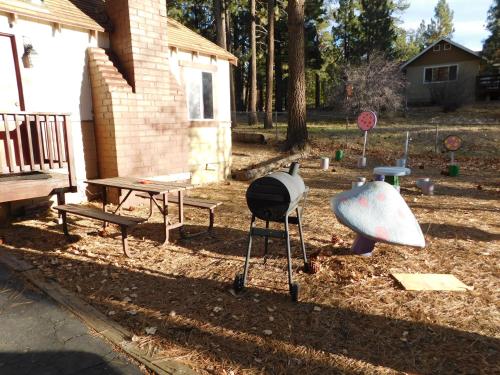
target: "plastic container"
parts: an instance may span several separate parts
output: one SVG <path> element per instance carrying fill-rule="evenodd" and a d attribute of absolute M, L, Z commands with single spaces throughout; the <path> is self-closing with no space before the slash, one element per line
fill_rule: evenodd
<path fill-rule="evenodd" d="M 344 151 L 342 150 L 336 150 L 335 155 L 335 160 L 337 161 L 341 161 L 343 159 L 344 155 Z"/>
<path fill-rule="evenodd" d="M 430 178 L 426 177 L 428 178 L 418 178 L 416 181 L 416 186 L 422 189 L 424 185 L 430 182 Z"/>
<path fill-rule="evenodd" d="M 358 162 L 357 164 L 358 168 L 364 168 L 366 167 L 367 159 L 366 157 L 360 157 L 358 158 Z"/>
<path fill-rule="evenodd" d="M 352 188 L 360 187 L 364 185 L 364 182 L 360 181 L 353 181 L 352 184 Z"/>
<path fill-rule="evenodd" d="M 322 170 L 328 170 L 329 166 L 329 158 L 327 157 L 321 157 L 321 159 L 320 166 Z"/>
<path fill-rule="evenodd" d="M 423 194 L 428 195 L 433 195 L 434 193 L 434 184 L 430 181 L 425 182 L 427 183 L 423 183 L 421 187 Z"/>
<path fill-rule="evenodd" d="M 454 177 L 458 176 L 459 174 L 459 166 L 455 164 L 452 164 L 448 166 L 449 176 Z"/>

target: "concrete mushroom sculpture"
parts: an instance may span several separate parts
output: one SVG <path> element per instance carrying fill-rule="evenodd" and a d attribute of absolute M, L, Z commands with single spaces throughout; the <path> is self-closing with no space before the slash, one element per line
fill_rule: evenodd
<path fill-rule="evenodd" d="M 358 234 L 351 249 L 356 254 L 370 256 L 376 242 L 385 242 L 391 244 L 425 248 L 425 240 L 421 229 L 414 215 L 400 194 L 390 184 L 380 181 L 374 181 L 341 193 L 331 199 L 331 207 L 338 220 Z"/>

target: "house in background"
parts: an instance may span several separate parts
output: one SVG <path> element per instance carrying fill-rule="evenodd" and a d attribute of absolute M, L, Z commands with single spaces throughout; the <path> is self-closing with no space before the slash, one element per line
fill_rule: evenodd
<path fill-rule="evenodd" d="M 168 180 L 190 179 L 194 184 L 222 180 L 230 173 L 231 154 L 229 67 L 238 62 L 233 55 L 175 21 L 167 18 L 165 0 L 1 0 L 0 8 L 0 124 L 4 113 L 11 126 L 0 126 L 0 175 L 39 169 L 51 146 L 36 144 L 34 123 L 36 113 L 70 114 L 72 153 L 74 157 L 74 175 L 78 191 L 69 200 L 78 201 L 85 199 L 85 179 L 101 177 L 130 176 Z M 64 152 L 50 169 L 67 168 Z M 41 149 L 40 157 L 21 157 L 27 150 Z M 30 114 L 29 119 L 22 117 L 15 118 L 16 113 Z M 17 143 L 16 125 L 20 130 L 21 140 Z M 52 139 L 42 137 L 41 141 L 47 143 Z"/>
<path fill-rule="evenodd" d="M 473 102 L 476 98 L 476 86 L 477 78 L 482 67 L 483 60 L 479 54 L 461 45 L 446 38 L 442 38 L 402 65 L 401 69 L 406 75 L 409 84 L 406 91 L 407 104 L 431 104 L 433 101 L 432 93 L 448 86 L 451 90 L 458 90 L 462 101 L 467 102 Z"/>

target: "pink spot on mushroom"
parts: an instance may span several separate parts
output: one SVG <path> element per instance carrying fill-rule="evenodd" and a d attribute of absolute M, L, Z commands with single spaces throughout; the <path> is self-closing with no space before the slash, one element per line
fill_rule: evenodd
<path fill-rule="evenodd" d="M 358 200 L 358 202 L 361 206 L 366 207 L 368 207 L 368 199 L 365 197 L 360 197 Z"/>
<path fill-rule="evenodd" d="M 388 241 L 389 237 L 389 234 L 386 228 L 381 226 L 377 226 L 375 229 L 375 236 L 380 239 L 386 241 Z"/>
<path fill-rule="evenodd" d="M 377 194 L 376 198 L 378 199 L 376 200 L 383 201 L 384 201 L 386 197 L 384 193 L 379 193 L 380 194 Z"/>

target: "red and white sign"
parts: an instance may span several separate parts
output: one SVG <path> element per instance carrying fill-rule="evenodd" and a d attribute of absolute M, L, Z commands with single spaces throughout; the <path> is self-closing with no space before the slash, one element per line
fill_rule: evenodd
<path fill-rule="evenodd" d="M 459 136 L 453 135 L 449 135 L 443 142 L 445 148 L 449 151 L 456 151 L 461 148 L 462 144 L 462 140 Z"/>
<path fill-rule="evenodd" d="M 365 111 L 361 112 L 357 119 L 357 124 L 359 128 L 363 131 L 368 131 L 372 129 L 376 126 L 377 122 L 377 117 L 374 111 Z"/>

